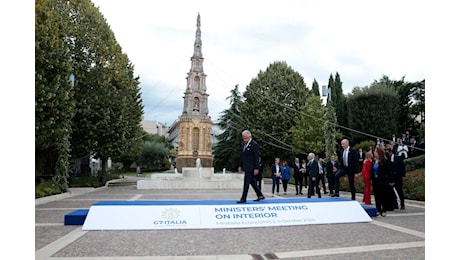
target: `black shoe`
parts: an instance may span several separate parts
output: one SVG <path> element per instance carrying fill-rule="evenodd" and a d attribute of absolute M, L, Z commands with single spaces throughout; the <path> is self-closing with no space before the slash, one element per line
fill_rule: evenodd
<path fill-rule="evenodd" d="M 301 192 L 298 194 L 303 195 L 303 193 Z"/>
<path fill-rule="evenodd" d="M 298 191 L 296 194 L 297 195 L 299 195 Z"/>
<path fill-rule="evenodd" d="M 327 190 L 326 192 L 325 190 L 324 194 L 328 194 Z"/>
<path fill-rule="evenodd" d="M 240 200 L 235 203 L 246 203 L 246 200 Z"/>
<path fill-rule="evenodd" d="M 339 194 L 332 194 L 329 196 L 334 197 L 339 197 Z"/>
<path fill-rule="evenodd" d="M 260 201 L 266 198 L 264 196 L 260 196 L 262 197 L 259 197 L 253 201 Z"/>
<path fill-rule="evenodd" d="M 405 210 L 405 206 L 401 206 L 400 210 Z"/>

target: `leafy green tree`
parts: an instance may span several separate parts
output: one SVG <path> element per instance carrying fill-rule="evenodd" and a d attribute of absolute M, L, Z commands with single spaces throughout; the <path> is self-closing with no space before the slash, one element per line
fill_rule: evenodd
<path fill-rule="evenodd" d="M 217 172 L 225 168 L 231 171 L 236 171 L 239 164 L 242 140 L 241 133 L 244 129 L 241 123 L 240 114 L 241 105 L 243 103 L 241 94 L 238 89 L 238 84 L 232 90 L 230 96 L 225 99 L 230 101 L 230 108 L 223 111 L 220 116 L 217 125 L 224 131 L 216 136 L 217 142 L 213 149 L 213 166 Z"/>
<path fill-rule="evenodd" d="M 409 98 L 410 102 L 410 106 L 408 110 L 409 116 L 413 120 L 409 121 L 414 123 L 410 126 L 405 130 L 410 130 L 412 135 L 414 135 L 417 141 L 424 140 L 424 126 L 422 126 L 425 121 L 425 80 L 411 83 L 405 83 L 410 90 Z"/>
<path fill-rule="evenodd" d="M 412 115 L 416 115 L 420 116 L 420 118 L 421 122 L 425 122 L 425 80 L 424 80 L 417 82 L 413 83 L 413 87 L 411 87 L 411 92 L 410 97 L 413 101 L 413 104 L 410 111 Z"/>
<path fill-rule="evenodd" d="M 374 82 L 370 87 L 358 88 L 354 88 L 348 98 L 348 115 L 350 119 L 350 124 L 352 143 L 358 143 L 369 139 L 374 140 L 378 137 L 383 138 L 390 137 L 392 133 L 395 133 L 397 129 L 397 109 L 398 96 L 389 82 Z"/>
<path fill-rule="evenodd" d="M 68 190 L 69 162 L 71 146 L 70 141 L 72 117 L 75 113 L 74 89 L 69 79 L 72 72 L 71 55 L 68 45 L 68 35 L 70 28 L 70 24 L 66 16 L 69 12 L 68 6 L 64 1 L 39 0 L 35 1 L 35 150 L 36 174 L 43 175 L 43 174 L 54 175 L 54 179 L 63 190 Z"/>
<path fill-rule="evenodd" d="M 138 78 L 133 75 L 134 69 L 126 54 L 122 52 L 109 26 L 96 7 L 88 0 L 61 1 L 57 0 L 36 0 L 36 65 L 36 148 L 37 174 L 55 174 L 55 178 L 65 189 L 69 170 L 69 158 L 77 159 L 92 155 L 105 161 L 109 157 L 113 158 L 125 153 L 137 154 L 143 148 L 141 125 L 143 110 Z M 73 80 L 68 80 L 72 74 Z"/>
<path fill-rule="evenodd" d="M 70 1 L 71 9 L 70 16 L 73 26 L 71 37 L 72 43 L 71 47 L 74 64 L 73 69 L 75 77 L 75 89 L 76 113 L 73 119 L 72 150 L 74 158 L 78 158 L 91 154 L 96 158 L 100 158 L 104 163 L 109 156 L 115 157 L 127 150 L 131 150 L 133 154 L 142 147 L 142 130 L 140 124 L 143 112 L 142 101 L 140 96 L 139 79 L 133 75 L 134 69 L 127 56 L 121 50 L 110 27 L 97 8 L 88 0 Z"/>
<path fill-rule="evenodd" d="M 165 143 L 152 141 L 148 141 L 144 143 L 144 148 L 139 159 L 138 164 L 140 166 L 144 169 L 153 171 L 158 170 L 165 170 L 170 166 L 166 164 L 169 154 L 169 149 L 165 145 Z"/>
<path fill-rule="evenodd" d="M 384 85 L 388 86 L 394 90 L 398 95 L 398 100 L 395 104 L 397 111 L 396 119 L 397 123 L 397 128 L 395 132 L 396 135 L 399 136 L 407 130 L 412 129 L 413 121 L 410 115 L 410 109 L 411 103 L 410 96 L 411 88 L 410 84 L 405 83 L 404 77 L 399 80 L 391 80 L 387 75 L 382 75 L 382 78 L 371 83 L 371 86 L 376 85 Z M 392 135 L 388 136 L 382 137 L 383 138 L 388 138 Z"/>
<path fill-rule="evenodd" d="M 295 124 L 291 127 L 290 131 L 292 135 L 293 149 L 296 154 L 313 152 L 317 154 L 325 150 L 325 109 L 319 96 L 311 96 L 306 99 L 306 104 L 302 107 L 300 115 L 294 117 Z"/>
<path fill-rule="evenodd" d="M 169 151 L 168 154 L 170 155 L 172 149 L 164 136 L 161 136 L 157 134 L 153 134 L 149 133 L 144 130 L 142 130 L 143 135 L 141 136 L 142 146 L 139 148 L 133 149 L 129 149 L 124 150 L 121 154 L 113 157 L 114 161 L 122 163 L 124 167 L 123 170 L 126 171 L 130 170 L 131 165 L 135 162 L 138 163 L 140 162 L 142 154 L 144 150 L 146 142 L 156 143 L 160 143 L 166 147 Z"/>
<path fill-rule="evenodd" d="M 252 132 L 254 137 L 260 143 L 261 153 L 263 158 L 270 158 L 279 157 L 288 160 L 292 157 L 292 142 L 289 131 L 294 124 L 295 126 L 294 118 L 297 117 L 307 98 L 311 93 L 307 87 L 301 74 L 295 71 L 284 62 L 277 61 L 269 65 L 265 71 L 260 71 L 257 77 L 251 80 L 243 95 L 244 101 L 241 108 L 241 115 L 243 127 L 248 129 Z"/>

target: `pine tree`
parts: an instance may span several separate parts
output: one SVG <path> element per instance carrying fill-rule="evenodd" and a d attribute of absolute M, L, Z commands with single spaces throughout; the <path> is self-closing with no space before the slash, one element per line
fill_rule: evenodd
<path fill-rule="evenodd" d="M 241 146 L 242 141 L 241 134 L 244 129 L 240 118 L 240 111 L 242 103 L 242 96 L 238 89 L 238 85 L 236 85 L 232 91 L 230 96 L 225 99 L 230 101 L 230 108 L 223 111 L 218 120 L 218 126 L 224 131 L 216 136 L 217 142 L 213 149 L 213 166 L 217 172 L 225 169 L 232 171 L 236 171 L 238 167 L 240 158 Z"/>

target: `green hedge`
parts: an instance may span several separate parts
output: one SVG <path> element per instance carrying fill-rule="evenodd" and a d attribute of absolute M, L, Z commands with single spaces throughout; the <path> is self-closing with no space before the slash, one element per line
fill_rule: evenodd
<path fill-rule="evenodd" d="M 86 176 L 80 177 L 70 180 L 69 187 L 93 187 L 95 188 L 105 186 L 106 182 L 110 180 L 119 178 L 119 174 L 109 174 L 100 174 L 97 176 Z M 56 182 L 52 180 L 41 180 L 35 187 L 35 198 L 39 198 L 54 195 L 64 193 L 68 191 L 62 190 Z"/>
<path fill-rule="evenodd" d="M 39 198 L 58 194 L 65 193 L 66 191 L 62 189 L 61 188 L 55 181 L 49 180 L 44 180 L 36 184 L 35 191 L 35 198 Z"/>

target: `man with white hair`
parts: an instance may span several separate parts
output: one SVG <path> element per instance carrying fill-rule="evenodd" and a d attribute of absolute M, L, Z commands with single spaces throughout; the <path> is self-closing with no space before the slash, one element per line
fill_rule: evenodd
<path fill-rule="evenodd" d="M 342 150 L 339 156 L 339 170 L 336 172 L 334 184 L 335 184 L 335 193 L 330 196 L 335 197 L 339 197 L 340 178 L 347 175 L 351 194 L 351 199 L 355 201 L 355 195 L 356 191 L 354 183 L 355 177 L 359 176 L 358 175 L 359 169 L 359 163 L 358 154 L 356 150 L 350 147 L 348 138 L 341 141 Z"/>
<path fill-rule="evenodd" d="M 319 167 L 318 163 L 315 159 L 315 154 L 313 153 L 309 153 L 307 158 L 309 162 L 308 161 L 309 180 L 307 196 L 309 199 L 313 194 L 314 196 L 315 189 L 319 199 L 320 197 L 321 199 L 321 194 L 319 186 Z"/>
<path fill-rule="evenodd" d="M 241 154 L 239 167 L 237 172 L 244 172 L 244 181 L 243 192 L 241 198 L 237 203 L 246 203 L 246 200 L 250 184 L 252 186 L 257 195 L 257 199 L 253 201 L 259 201 L 265 199 L 260 189 L 256 184 L 255 176 L 263 173 L 259 173 L 259 157 L 260 159 L 259 150 L 259 146 L 257 142 L 252 139 L 252 135 L 249 130 L 245 130 L 242 132 L 242 136 L 244 143 L 243 148 Z"/>

